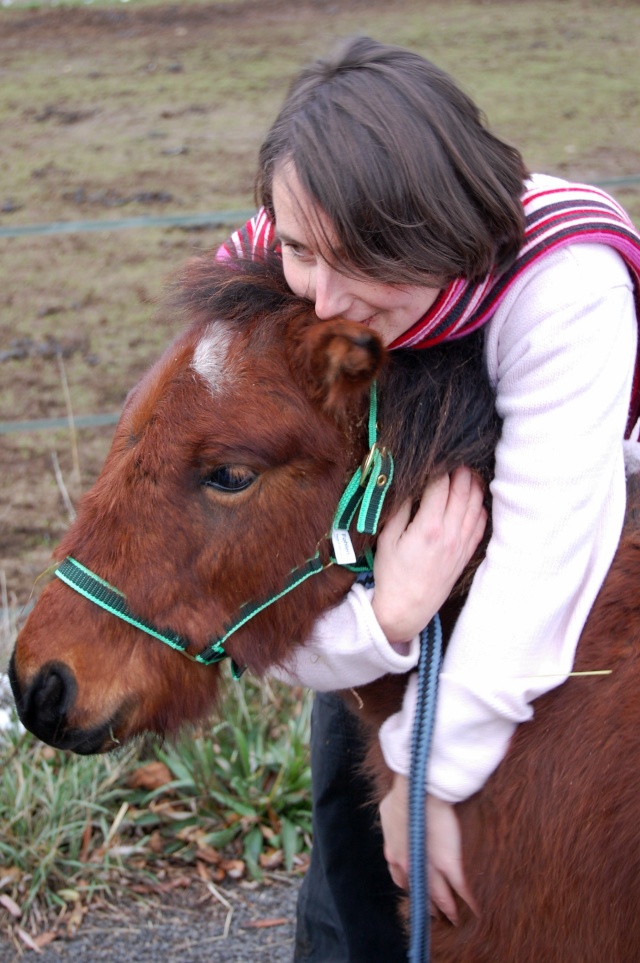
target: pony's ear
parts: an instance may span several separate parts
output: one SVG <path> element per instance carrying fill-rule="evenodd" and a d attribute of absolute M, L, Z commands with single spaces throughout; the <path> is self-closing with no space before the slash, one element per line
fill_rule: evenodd
<path fill-rule="evenodd" d="M 289 358 L 292 370 L 303 383 L 312 400 L 320 402 L 325 409 L 339 413 L 354 399 L 364 393 L 380 371 L 386 356 L 385 348 L 377 334 L 358 323 L 337 319 L 303 324 L 290 334 L 289 345 Z"/>

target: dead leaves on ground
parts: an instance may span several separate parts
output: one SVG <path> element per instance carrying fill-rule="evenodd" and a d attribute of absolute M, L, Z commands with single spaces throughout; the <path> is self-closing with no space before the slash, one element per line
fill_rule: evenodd
<path fill-rule="evenodd" d="M 17 922 L 8 926 L 6 930 L 15 943 L 36 953 L 41 953 L 44 947 L 59 939 L 73 939 L 77 933 L 88 910 L 88 905 L 82 901 L 82 894 L 74 889 L 63 889 L 58 892 L 58 896 L 65 901 L 54 922 L 39 932 L 35 932 L 36 928 L 34 924 L 30 932 Z M 10 915 L 14 920 L 20 920 L 23 916 L 23 909 L 10 897 L 4 892 L 0 897 L 0 904 Z"/>
<path fill-rule="evenodd" d="M 135 804 L 123 803 L 106 833 L 89 813 L 80 840 L 79 860 L 90 870 L 91 863 L 102 858 L 107 850 L 114 856 L 126 856 L 126 866 L 114 869 L 108 883 L 110 890 L 124 889 L 142 898 L 164 897 L 174 892 L 192 887 L 197 891 L 194 902 L 201 903 L 212 898 L 223 900 L 216 888 L 220 883 L 231 882 L 249 885 L 250 872 L 235 843 L 226 844 L 222 850 L 210 845 L 211 832 L 204 828 L 194 803 L 178 796 L 170 785 L 176 779 L 164 762 L 154 761 L 135 768 L 127 781 L 130 788 L 157 794 L 139 810 Z M 76 876 L 56 892 L 61 904 L 59 910 L 25 909 L 19 904 L 26 880 L 18 867 L 1 867 L 0 872 L 0 924 L 15 946 L 40 954 L 45 946 L 56 940 L 69 940 L 75 937 L 90 909 L 105 904 L 100 897 L 90 896 L 87 881 Z M 260 868 L 267 873 L 281 869 L 284 864 L 283 850 L 277 845 L 280 821 L 274 812 L 269 812 L 269 823 L 257 826 L 265 844 L 257 858 Z M 255 825 L 249 817 L 226 811 L 224 826 L 250 828 Z M 284 918 L 270 918 L 244 923 L 247 928 L 264 928 L 283 925 L 289 921 Z M 305 872 L 308 854 L 296 856 L 296 870 Z M 150 828 L 143 817 L 150 813 L 159 817 L 157 828 Z"/>

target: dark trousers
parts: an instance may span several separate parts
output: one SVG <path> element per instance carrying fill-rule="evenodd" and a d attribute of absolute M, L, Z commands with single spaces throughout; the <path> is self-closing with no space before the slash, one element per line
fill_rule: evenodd
<path fill-rule="evenodd" d="M 364 751 L 357 722 L 338 696 L 331 694 L 317 694 L 312 712 L 311 749 L 313 812 L 313 846 L 310 866 L 302 885 L 298 901 L 294 963 L 407 963 L 407 946 L 405 934 L 398 920 L 396 909 L 399 891 L 392 882 L 382 853 L 382 838 L 375 807 L 370 804 L 370 784 L 359 771 Z"/>

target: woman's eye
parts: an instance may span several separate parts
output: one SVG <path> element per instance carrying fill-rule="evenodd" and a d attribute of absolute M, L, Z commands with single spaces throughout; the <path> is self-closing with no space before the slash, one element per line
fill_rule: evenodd
<path fill-rule="evenodd" d="M 249 487 L 258 477 L 257 473 L 245 467 L 229 466 L 220 466 L 213 471 L 203 482 L 204 487 L 210 487 L 223 492 L 234 493 L 242 491 Z"/>
<path fill-rule="evenodd" d="M 289 243 L 283 243 L 282 246 L 285 253 L 298 260 L 311 260 L 312 256 L 310 251 L 308 249 L 301 245 Z"/>

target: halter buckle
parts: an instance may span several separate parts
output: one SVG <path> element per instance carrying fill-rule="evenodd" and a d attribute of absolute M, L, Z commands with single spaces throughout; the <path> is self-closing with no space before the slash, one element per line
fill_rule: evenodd
<path fill-rule="evenodd" d="M 368 452 L 365 456 L 361 465 L 359 485 L 362 487 L 366 487 L 368 477 L 372 469 L 376 453 L 379 449 L 377 442 L 374 442 Z"/>

